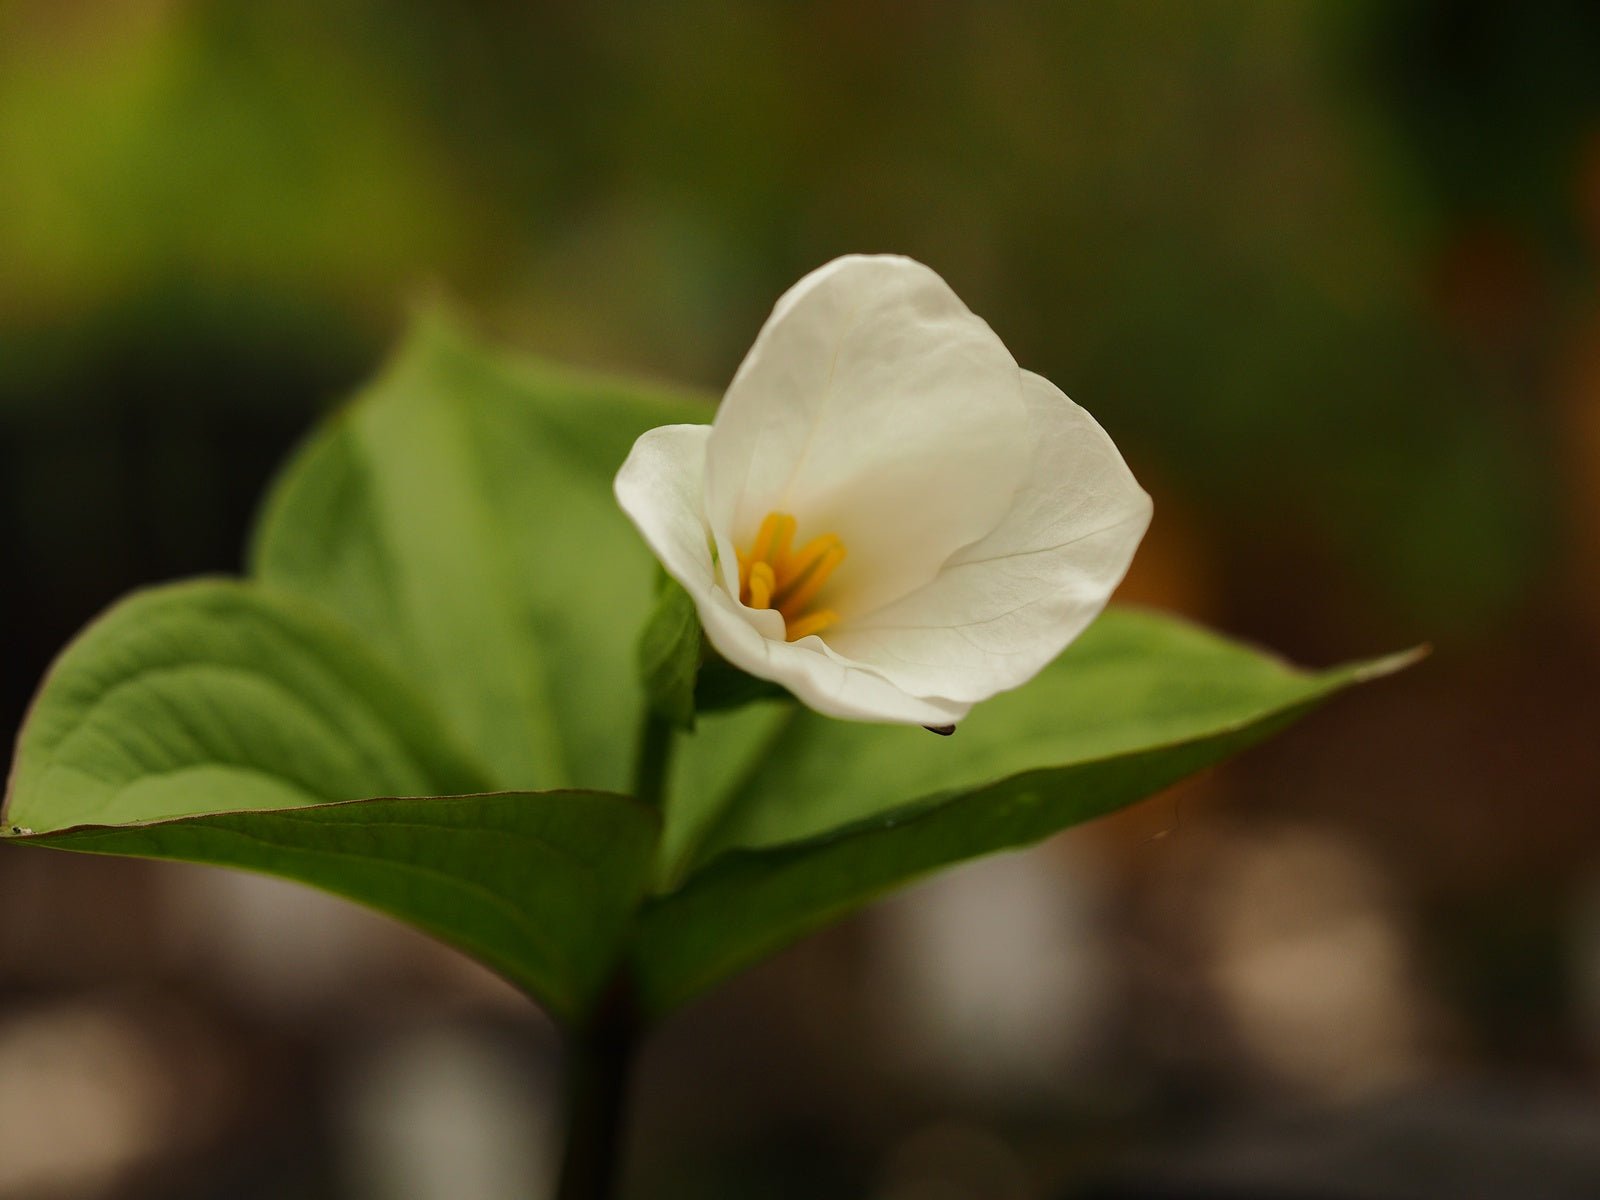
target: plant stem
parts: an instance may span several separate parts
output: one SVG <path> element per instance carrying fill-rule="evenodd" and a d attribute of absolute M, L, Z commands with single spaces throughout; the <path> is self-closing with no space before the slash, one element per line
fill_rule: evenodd
<path fill-rule="evenodd" d="M 570 1032 L 567 1041 L 568 1105 L 565 1153 L 557 1200 L 615 1200 L 619 1183 L 624 1120 L 634 1057 L 641 1030 L 630 976 L 625 967 L 619 970 L 586 1023 Z M 640 801 L 660 812 L 665 801 L 674 734 L 673 727 L 646 706 L 642 717 L 634 767 L 633 794 Z"/>
<path fill-rule="evenodd" d="M 663 808 L 673 743 L 673 730 L 669 723 L 657 715 L 647 705 L 642 718 L 634 768 L 633 795 L 643 803 L 659 811 Z"/>
<path fill-rule="evenodd" d="M 620 1177 L 623 1122 L 639 1024 L 627 975 L 619 974 L 586 1027 L 572 1032 L 568 1039 L 568 1117 L 565 1154 L 557 1200 L 615 1200 Z"/>

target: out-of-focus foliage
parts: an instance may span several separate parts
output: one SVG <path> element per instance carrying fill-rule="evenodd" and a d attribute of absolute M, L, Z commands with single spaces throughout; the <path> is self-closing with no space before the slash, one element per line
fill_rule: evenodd
<path fill-rule="evenodd" d="M 406 289 L 439 279 L 560 356 L 609 359 L 719 385 L 780 283 L 840 251 L 898 249 L 937 265 L 1030 363 L 1086 400 L 1156 471 L 1259 539 L 1335 556 L 1410 628 L 1478 626 L 1517 602 L 1549 549 L 1540 420 L 1509 401 L 1513 382 L 1466 370 L 1432 300 L 1431 255 L 1448 214 L 1421 166 L 1447 174 L 1466 160 L 1423 97 L 1410 108 L 1420 133 L 1380 120 L 1351 48 L 1397 24 L 1396 46 L 1426 35 L 1431 10 L 1307 4 L 980 5 L 645 6 L 625 19 L 586 8 L 289 3 L 11 4 L 0 19 L 0 312 L 12 402 L 86 370 L 85 356 L 135 334 L 154 358 L 232 346 L 240 364 L 298 362 L 306 373 L 281 399 L 303 409 L 374 345 Z M 1545 177 L 1571 169 L 1570 121 L 1516 123 L 1542 130 L 1523 158 Z M 1584 80 L 1569 49 L 1554 69 Z"/>
<path fill-rule="evenodd" d="M 373 8 L 368 29 L 354 18 L 360 7 L 307 5 L 90 5 L 65 8 L 10 5 L 0 51 L 0 139 L 8 180 L 0 227 L 7 265 L 0 310 L 28 320 L 82 313 L 111 299 L 137 297 L 161 288 L 359 302 L 411 284 L 420 268 L 460 261 L 473 231 L 474 205 L 438 140 L 414 136 L 427 116 L 368 36 L 383 26 Z"/>

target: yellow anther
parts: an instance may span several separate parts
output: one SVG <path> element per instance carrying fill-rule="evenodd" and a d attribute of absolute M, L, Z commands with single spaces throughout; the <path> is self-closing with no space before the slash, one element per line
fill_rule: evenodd
<path fill-rule="evenodd" d="M 819 633 L 835 624 L 838 619 L 838 614 L 831 610 L 819 610 L 787 625 L 786 639 L 791 642 L 797 641 L 809 635 Z"/>
<path fill-rule="evenodd" d="M 765 561 L 778 569 L 786 558 L 796 529 L 796 520 L 791 514 L 772 512 L 763 519 L 751 548 L 749 557 L 751 562 Z"/>
<path fill-rule="evenodd" d="M 845 556 L 845 547 L 837 536 L 829 533 L 809 540 L 797 551 L 791 550 L 798 526 L 794 515 L 777 511 L 766 514 L 747 550 L 738 550 L 740 600 L 751 609 L 777 609 L 784 618 L 787 639 L 793 642 L 832 627 L 840 619 L 834 610 L 805 611 Z"/>
<path fill-rule="evenodd" d="M 747 604 L 752 608 L 765 609 L 770 607 L 775 583 L 775 575 L 772 567 L 767 561 L 753 561 L 749 569 L 748 590 L 749 594 Z"/>
<path fill-rule="evenodd" d="M 845 547 L 835 535 L 825 535 L 807 544 L 795 557 L 793 573 L 786 578 L 780 595 L 776 597 L 776 605 L 784 614 L 786 621 L 798 618 L 845 557 Z"/>
<path fill-rule="evenodd" d="M 836 535 L 826 534 L 812 539 L 790 556 L 783 565 L 778 587 L 780 604 L 785 602 L 794 589 L 808 581 L 822 561 L 835 546 L 842 548 L 842 544 Z"/>

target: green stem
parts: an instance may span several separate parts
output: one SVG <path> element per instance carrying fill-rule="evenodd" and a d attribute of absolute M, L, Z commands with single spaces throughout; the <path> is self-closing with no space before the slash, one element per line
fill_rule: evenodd
<path fill-rule="evenodd" d="M 618 972 L 586 1024 L 572 1031 L 567 1040 L 568 1114 L 565 1153 L 557 1200 L 614 1200 L 618 1193 L 626 1102 L 636 1049 L 642 1030 L 629 975 L 624 967 Z M 665 803 L 674 736 L 673 728 L 647 706 L 642 719 L 634 768 L 633 793 L 637 799 L 659 811 Z"/>
<path fill-rule="evenodd" d="M 641 723 L 634 770 L 633 795 L 643 803 L 659 811 L 663 808 L 674 738 L 672 726 L 646 706 Z"/>

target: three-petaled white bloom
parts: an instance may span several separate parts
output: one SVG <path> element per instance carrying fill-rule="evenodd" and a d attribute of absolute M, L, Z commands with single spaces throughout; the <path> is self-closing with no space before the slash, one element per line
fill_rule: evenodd
<path fill-rule="evenodd" d="M 1123 575 L 1149 522 L 1152 504 L 1099 424 L 1049 382 L 1020 368 L 988 325 L 969 311 L 936 272 L 901 256 L 849 256 L 814 270 L 782 297 L 740 367 L 711 425 L 667 425 L 641 435 L 615 480 L 617 499 L 666 569 L 691 595 L 711 645 L 734 666 L 783 686 L 812 708 L 836 717 L 935 726 L 955 724 L 979 701 L 1023 683 L 1044 667 L 1096 616 Z"/>

